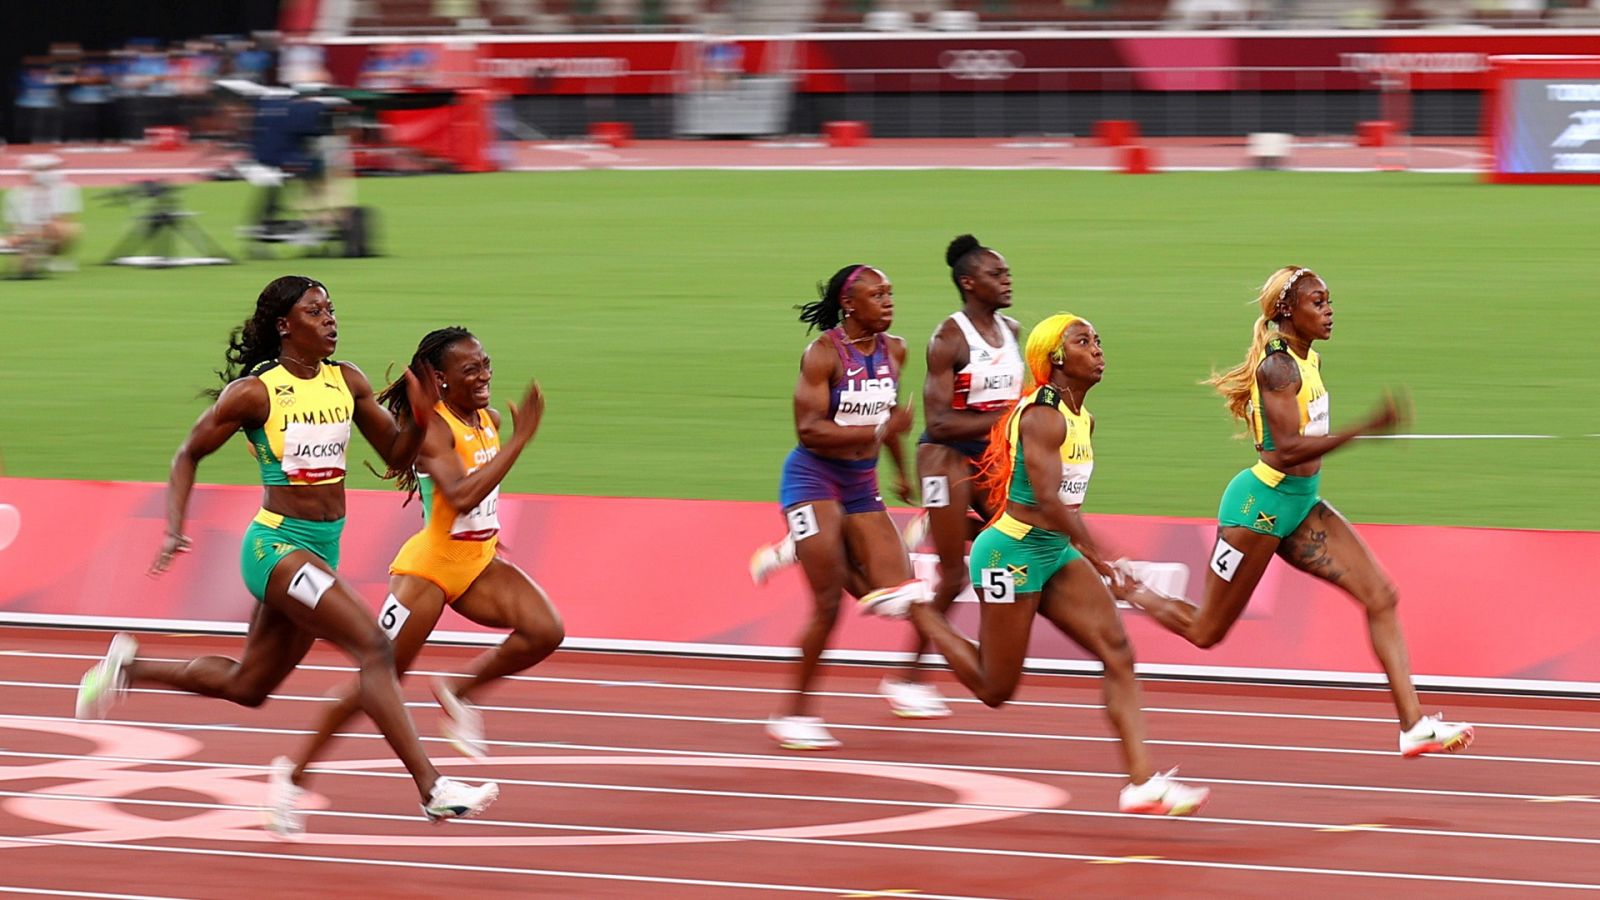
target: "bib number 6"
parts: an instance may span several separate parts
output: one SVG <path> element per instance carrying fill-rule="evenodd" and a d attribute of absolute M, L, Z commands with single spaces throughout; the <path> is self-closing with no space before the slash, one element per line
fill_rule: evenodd
<path fill-rule="evenodd" d="M 1016 590 L 1013 576 L 1007 568 L 986 568 L 981 570 L 979 588 L 982 600 L 987 603 L 1010 604 L 1016 602 Z"/>

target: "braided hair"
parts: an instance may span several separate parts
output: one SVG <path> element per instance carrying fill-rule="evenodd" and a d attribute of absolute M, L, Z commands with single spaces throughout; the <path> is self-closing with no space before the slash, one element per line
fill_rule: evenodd
<path fill-rule="evenodd" d="M 954 284 L 961 290 L 960 277 L 972 275 L 977 257 L 983 253 L 993 252 L 991 248 L 981 245 L 977 238 L 970 234 L 963 234 L 950 241 L 945 254 L 946 261 L 951 270 L 951 277 Z"/>
<path fill-rule="evenodd" d="M 452 326 L 431 331 L 422 338 L 408 366 L 412 373 L 420 379 L 425 376 L 424 365 L 431 366 L 436 371 L 442 368 L 443 356 L 449 348 L 460 341 L 474 339 L 474 335 L 464 327 Z M 377 401 L 388 409 L 399 422 L 414 416 L 403 374 L 376 396 Z M 410 466 L 402 470 L 390 469 L 381 476 L 387 480 L 394 480 L 398 488 L 407 490 L 407 503 L 418 490 L 417 471 Z"/>
<path fill-rule="evenodd" d="M 843 318 L 842 298 L 848 287 L 859 274 L 870 267 L 864 264 L 853 264 L 839 269 L 827 282 L 820 282 L 817 286 L 819 297 L 817 301 L 794 307 L 800 311 L 799 320 L 808 324 L 808 333 L 813 329 L 825 331 L 836 327 Z"/>
<path fill-rule="evenodd" d="M 259 364 L 276 358 L 281 354 L 282 337 L 277 330 L 277 320 L 287 316 L 297 302 L 311 289 L 319 288 L 332 297 L 324 283 L 306 276 L 288 275 L 273 280 L 260 292 L 253 315 L 230 334 L 225 366 L 216 372 L 224 386 L 249 374 Z M 213 397 L 220 396 L 221 387 L 205 391 L 206 395 Z"/>

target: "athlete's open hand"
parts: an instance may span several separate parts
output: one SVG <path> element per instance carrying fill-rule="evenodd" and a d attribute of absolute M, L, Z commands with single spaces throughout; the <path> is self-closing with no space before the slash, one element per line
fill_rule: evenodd
<path fill-rule="evenodd" d="M 153 577 L 164 573 L 171 565 L 177 555 L 189 551 L 191 544 L 190 538 L 185 535 L 167 532 L 157 557 L 148 571 L 149 575 Z"/>
<path fill-rule="evenodd" d="M 1370 421 L 1366 430 L 1367 433 L 1389 433 L 1407 425 L 1411 419 L 1412 406 L 1408 394 L 1403 391 L 1393 392 L 1385 391 L 1379 408 Z"/>
<path fill-rule="evenodd" d="M 421 377 L 408 367 L 402 371 L 402 375 L 406 383 L 406 393 L 416 427 L 426 430 L 434 414 L 434 409 L 440 398 L 438 383 L 432 366 L 423 361 Z"/>
<path fill-rule="evenodd" d="M 536 379 L 529 383 L 521 403 L 508 404 L 514 427 L 514 438 L 525 443 L 532 440 L 538 430 L 545 407 L 545 398 Z"/>

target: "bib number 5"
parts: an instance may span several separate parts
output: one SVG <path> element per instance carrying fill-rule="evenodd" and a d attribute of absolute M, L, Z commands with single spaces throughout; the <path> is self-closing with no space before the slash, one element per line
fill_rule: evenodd
<path fill-rule="evenodd" d="M 982 601 L 989 603 L 1011 604 L 1016 602 L 1016 590 L 1013 576 L 1007 568 L 986 568 L 981 570 L 979 587 Z"/>

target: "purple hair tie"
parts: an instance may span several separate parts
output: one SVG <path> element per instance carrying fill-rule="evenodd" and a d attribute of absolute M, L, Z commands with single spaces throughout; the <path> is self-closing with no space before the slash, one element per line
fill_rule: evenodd
<path fill-rule="evenodd" d="M 856 278 L 865 270 L 871 268 L 869 265 L 859 265 L 849 273 L 843 283 L 839 293 L 839 297 L 841 301 L 846 294 Z"/>

